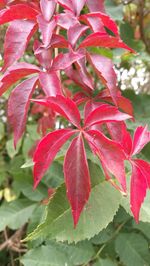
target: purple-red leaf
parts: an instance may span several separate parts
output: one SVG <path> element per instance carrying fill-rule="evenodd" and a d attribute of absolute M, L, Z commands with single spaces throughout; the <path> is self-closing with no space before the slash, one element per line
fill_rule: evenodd
<path fill-rule="evenodd" d="M 77 42 L 77 41 L 80 37 L 89 27 L 85 25 L 79 24 L 81 23 L 76 23 L 76 24 L 70 27 L 68 31 L 68 40 L 69 42 L 72 46 L 73 48 Z"/>
<path fill-rule="evenodd" d="M 116 37 L 110 36 L 110 35 L 98 32 L 96 33 L 94 33 L 85 38 L 85 40 L 81 43 L 79 47 L 87 47 L 96 46 L 112 48 L 121 48 L 131 51 L 129 52 L 134 52 L 133 49 L 132 49 L 125 44 L 122 40 Z"/>
<path fill-rule="evenodd" d="M 94 101 L 92 98 L 89 98 L 84 107 L 84 119 L 85 121 L 90 114 L 92 112 L 99 107 L 103 105 L 105 106 L 105 103 L 99 102 Z"/>
<path fill-rule="evenodd" d="M 36 17 L 38 13 L 38 11 L 37 11 L 29 6 L 30 5 L 20 4 L 16 4 L 18 5 L 13 5 L 9 7 L 6 9 L 0 11 L 0 25 L 17 19 L 18 20 L 23 19 L 36 20 Z"/>
<path fill-rule="evenodd" d="M 71 50 L 67 53 L 63 54 L 64 53 L 60 53 L 54 60 L 51 68 L 53 71 L 62 70 L 68 67 L 73 63 L 84 57 L 86 55 L 81 51 L 75 52 Z"/>
<path fill-rule="evenodd" d="M 78 222 L 81 213 L 89 197 L 90 191 L 90 176 L 86 157 L 84 145 L 83 140 L 81 135 L 80 135 L 74 139 L 73 140 L 66 154 L 64 164 L 64 171 L 65 179 L 67 190 L 67 194 L 69 201 L 71 205 L 73 218 L 74 222 L 74 226 L 76 226 Z"/>
<path fill-rule="evenodd" d="M 112 61 L 110 59 L 103 56 L 94 54 L 89 54 L 88 52 L 88 58 L 90 62 L 94 68 L 96 72 L 100 78 L 101 80 L 108 89 L 112 98 L 116 104 L 117 101 L 117 91 L 118 93 L 117 84 L 117 78 L 116 74 L 114 70 Z"/>
<path fill-rule="evenodd" d="M 105 12 L 104 1 L 105 0 L 87 0 L 87 4 L 89 8 L 90 12 L 99 12 L 97 11 Z"/>
<path fill-rule="evenodd" d="M 94 83 L 91 75 L 87 72 L 85 58 L 83 58 L 79 60 L 74 64 L 76 65 L 76 69 L 72 69 L 74 68 L 71 66 L 65 69 L 65 71 L 69 78 L 71 79 L 77 84 L 83 88 L 87 93 L 91 93 L 92 90 L 94 90 Z"/>
<path fill-rule="evenodd" d="M 40 65 L 46 69 L 50 69 L 52 61 L 52 51 L 49 47 L 49 49 L 41 46 L 43 45 L 37 40 L 34 42 L 33 50 L 34 48 L 34 53 L 37 60 L 39 61 Z"/>
<path fill-rule="evenodd" d="M 19 59 L 21 58 L 26 48 L 29 41 L 36 30 L 37 27 L 35 22 L 31 21 L 20 20 L 16 20 L 12 22 L 8 28 L 5 36 L 4 49 L 4 62 L 3 71 L 18 60 Z"/>
<path fill-rule="evenodd" d="M 79 105 L 88 101 L 89 99 L 87 95 L 85 93 L 81 92 L 78 92 L 74 94 L 73 101 L 78 105 Z"/>
<path fill-rule="evenodd" d="M 132 146 L 132 139 L 129 132 L 127 131 L 126 126 L 124 122 L 108 122 L 110 123 L 106 123 L 109 133 L 112 139 L 119 143 L 120 143 L 120 144 L 124 150 L 127 156 L 128 157 L 131 152 Z"/>
<path fill-rule="evenodd" d="M 132 116 L 134 116 L 134 113 L 132 104 L 130 100 L 120 95 L 122 94 L 118 93 L 117 96 L 117 100 L 116 98 L 118 108 L 122 109 L 124 112 Z M 102 99 L 107 102 L 109 103 L 113 103 L 113 101 L 111 97 L 107 94 L 105 95 L 106 90 L 105 90 L 97 96 L 97 99 Z M 103 94 L 104 91 L 104 96 Z"/>
<path fill-rule="evenodd" d="M 80 127 L 80 120 L 81 120 L 79 111 L 78 110 L 77 105 L 69 98 L 63 97 L 65 96 L 58 95 L 55 97 L 49 97 L 46 99 L 38 99 L 32 100 L 32 101 L 43 105 L 51 108 L 56 112 L 57 112 L 63 116 L 73 124 L 77 127 L 81 128 Z"/>
<path fill-rule="evenodd" d="M 50 133 L 42 139 L 38 145 L 34 154 L 33 160 L 35 164 L 34 165 L 34 188 L 38 187 L 37 186 L 48 169 L 53 161 L 56 155 L 65 142 L 74 134 L 75 134 L 75 130 L 67 129 L 61 129 Z"/>
<path fill-rule="evenodd" d="M 58 3 L 64 7 L 65 8 L 73 12 L 75 16 L 77 16 L 81 13 L 80 12 L 82 9 L 86 1 L 87 0 L 79 0 L 81 1 L 77 0 L 58 0 Z"/>
<path fill-rule="evenodd" d="M 41 31 L 43 43 L 44 45 L 44 47 L 48 47 L 50 44 L 53 33 L 56 26 L 56 20 L 54 19 L 49 22 L 45 21 L 42 15 L 38 15 L 37 18 L 38 23 L 40 31 Z"/>
<path fill-rule="evenodd" d="M 120 145 L 114 141 L 110 140 L 99 131 L 95 130 L 89 130 L 85 136 L 87 140 L 91 145 L 90 146 L 93 152 L 97 154 L 104 168 L 104 172 L 108 172 L 114 175 L 117 179 L 121 185 L 124 192 L 126 192 L 126 182 L 124 164 L 125 156 L 123 151 Z"/>
<path fill-rule="evenodd" d="M 79 16 L 80 13 L 82 9 L 85 4 L 86 0 L 79 0 L 81 1 L 77 0 L 72 0 L 72 3 L 75 15 L 78 16 Z"/>
<path fill-rule="evenodd" d="M 65 10 L 65 13 L 62 13 L 58 15 L 58 25 L 63 28 L 68 30 L 68 29 L 77 23 L 78 23 L 78 19 L 74 16 L 72 12 L 68 10 Z"/>
<path fill-rule="evenodd" d="M 106 30 L 105 30 L 103 22 L 98 17 L 92 16 L 81 15 L 80 18 L 80 20 L 84 22 L 85 23 L 90 26 L 90 27 L 93 31 L 93 32 L 97 33 L 96 32 L 106 33 Z"/>
<path fill-rule="evenodd" d="M 140 209 L 146 195 L 146 192 L 149 187 L 150 189 L 150 164 L 142 160 L 141 160 L 135 159 L 137 160 L 132 160 L 132 174 L 131 178 L 130 197 L 130 202 L 131 210 L 133 214 L 136 221 L 137 223 L 139 220 L 139 215 Z"/>
<path fill-rule="evenodd" d="M 72 0 L 58 0 L 58 3 L 65 8 L 69 10 L 73 11 Z"/>
<path fill-rule="evenodd" d="M 24 81 L 15 88 L 12 92 L 9 99 L 8 104 L 8 116 L 9 120 L 14 132 L 14 144 L 16 147 L 16 145 L 18 141 L 21 137 L 24 131 L 26 123 L 27 115 L 28 110 L 30 102 L 30 99 L 35 88 L 38 78 L 39 77 L 33 77 Z"/>
<path fill-rule="evenodd" d="M 12 85 L 19 80 L 24 77 L 35 73 L 39 73 L 40 71 L 40 70 L 37 66 L 23 62 L 19 63 L 17 63 L 9 68 L 8 69 L 2 77 L 1 76 L 0 83 L 0 96 Z"/>
<path fill-rule="evenodd" d="M 103 104 L 103 105 L 97 108 L 89 114 L 85 121 L 85 127 L 89 127 L 95 124 L 107 122 L 124 121 L 124 120 L 132 118 L 130 115 L 121 112 L 115 107 L 107 104 Z"/>
<path fill-rule="evenodd" d="M 61 84 L 60 80 L 56 72 L 41 72 L 39 75 L 39 80 L 43 90 L 45 92 L 46 96 L 55 96 L 59 94 L 60 95 L 62 95 L 62 91 Z"/>
<path fill-rule="evenodd" d="M 90 23 L 91 19 L 93 19 L 92 22 L 93 22 L 92 24 L 96 29 L 96 25 L 94 25 L 94 24 L 98 23 L 99 25 L 99 19 L 102 24 L 102 25 L 106 27 L 110 30 L 116 35 L 119 35 L 118 28 L 117 24 L 110 18 L 111 17 L 103 13 L 99 12 L 94 12 L 96 13 L 92 13 L 86 14 L 81 16 L 80 18 L 85 21 L 89 21 Z"/>
<path fill-rule="evenodd" d="M 52 17 L 55 10 L 56 5 L 56 1 L 54 0 L 41 0 L 40 3 L 40 5 L 42 13 L 43 16 L 46 21 L 49 22 L 51 18 Z"/>
<path fill-rule="evenodd" d="M 53 34 L 51 41 L 51 46 L 54 48 L 68 48 L 69 43 L 68 42 L 64 37 L 65 36 L 63 36 L 59 34 L 60 35 L 56 34 Z"/>
<path fill-rule="evenodd" d="M 131 154 L 132 156 L 139 153 L 144 147 L 146 144 L 150 142 L 150 133 L 147 129 L 147 126 L 144 127 L 140 126 L 136 129 L 136 130 L 134 134 L 133 143 Z"/>

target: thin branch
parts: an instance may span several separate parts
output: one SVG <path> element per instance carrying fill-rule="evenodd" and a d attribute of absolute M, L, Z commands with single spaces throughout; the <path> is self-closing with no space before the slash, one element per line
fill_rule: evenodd
<path fill-rule="evenodd" d="M 145 0 L 139 0 L 139 22 L 140 30 L 141 38 L 145 45 L 146 49 L 147 52 L 150 53 L 150 47 L 148 42 L 147 41 L 146 36 L 145 38 L 144 27 L 144 18 L 145 14 L 144 10 L 145 6 Z"/>
<path fill-rule="evenodd" d="M 7 229 L 4 230 L 4 232 L 5 242 L 0 245 L 0 251 L 1 251 L 7 248 L 11 251 L 11 250 L 20 253 L 18 252 L 22 253 L 27 251 L 28 250 L 24 247 L 26 247 L 23 243 L 23 246 L 20 241 L 24 233 L 26 228 L 26 224 L 25 224 L 10 237 L 8 237 L 7 233 Z"/>

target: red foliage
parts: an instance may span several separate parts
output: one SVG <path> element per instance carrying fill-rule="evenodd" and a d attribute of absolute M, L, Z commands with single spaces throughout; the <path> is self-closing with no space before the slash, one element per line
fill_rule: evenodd
<path fill-rule="evenodd" d="M 84 142 L 88 143 L 91 150 L 98 157 L 107 180 L 119 190 L 126 194 L 126 181 L 124 165 L 124 161 L 128 160 L 132 165 L 131 188 L 131 209 L 136 220 L 138 222 L 140 208 L 146 194 L 146 190 L 150 187 L 150 165 L 145 161 L 133 158 L 150 140 L 150 133 L 147 128 L 138 127 L 132 140 L 124 121 L 128 119 L 133 119 L 133 110 L 130 101 L 122 96 L 117 86 L 117 77 L 111 60 L 103 56 L 90 53 L 86 48 L 99 46 L 109 48 L 122 48 L 131 52 L 135 52 L 121 40 L 116 23 L 105 13 L 104 0 L 54 0 L 28 1 L 12 1 L 2 0 L 0 6 L 0 24 L 9 23 L 4 42 L 4 64 L 2 70 L 3 74 L 0 80 L 0 95 L 22 78 L 27 78 L 11 92 L 8 104 L 8 117 L 14 131 L 14 145 L 21 138 L 25 128 L 30 100 L 35 89 L 44 91 L 45 98 L 31 101 L 41 104 L 43 109 L 34 110 L 30 114 L 45 112 L 45 117 L 39 122 L 44 135 L 48 127 L 54 127 L 54 119 L 48 120 L 49 114 L 57 114 L 68 120 L 68 128 L 56 130 L 44 136 L 37 146 L 34 156 L 34 189 L 38 185 L 43 176 L 52 163 L 57 153 L 69 138 L 73 138 L 64 159 L 64 173 L 67 190 L 67 195 L 71 206 L 75 227 L 78 222 L 81 213 L 90 195 L 90 173 L 88 167 Z M 17 62 L 23 55 L 30 40 L 38 29 L 41 33 L 42 42 L 35 40 L 33 49 L 40 66 Z M 72 81 L 82 88 L 80 92 L 73 94 L 63 87 L 59 70 L 64 70 L 69 79 L 68 84 Z M 96 85 L 92 76 L 88 71 L 87 64 L 91 66 L 105 88 L 95 96 Z M 80 15 L 82 8 L 86 5 L 89 10 L 88 14 Z M 58 28 L 66 32 L 67 40 L 60 34 Z M 78 108 L 81 103 L 84 114 L 84 120 Z M 106 136 L 101 125 L 106 125 L 108 132 Z M 61 52 L 55 56 L 55 48 L 61 48 Z M 59 12 L 57 6 L 61 5 L 63 11 Z"/>

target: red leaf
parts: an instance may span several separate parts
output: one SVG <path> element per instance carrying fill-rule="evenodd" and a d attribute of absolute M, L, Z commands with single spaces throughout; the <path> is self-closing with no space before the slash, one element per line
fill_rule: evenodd
<path fill-rule="evenodd" d="M 56 155 L 65 142 L 74 134 L 75 134 L 75 130 L 65 129 L 59 129 L 61 130 L 54 131 L 50 133 L 41 140 L 37 147 L 33 158 L 34 163 L 34 187 L 35 189 L 48 169 L 53 161 Z"/>
<path fill-rule="evenodd" d="M 51 42 L 51 46 L 54 48 L 68 48 L 68 41 L 63 37 L 65 36 L 63 36 L 59 34 L 60 35 L 54 34 L 52 36 Z"/>
<path fill-rule="evenodd" d="M 79 60 L 75 63 L 76 69 L 75 69 L 71 66 L 65 69 L 65 71 L 69 78 L 71 79 L 77 84 L 83 88 L 87 93 L 91 94 L 91 91 L 94 90 L 94 83 L 91 75 L 87 72 L 85 59 L 83 56 L 83 58 Z"/>
<path fill-rule="evenodd" d="M 23 19 L 36 20 L 36 17 L 38 13 L 35 9 L 31 8 L 29 5 L 21 4 L 15 4 L 17 5 L 13 5 L 4 10 L 0 11 L 0 25 L 18 19 Z"/>
<path fill-rule="evenodd" d="M 72 0 L 58 0 L 58 3 L 65 8 L 69 9 L 69 10 L 73 11 Z"/>
<path fill-rule="evenodd" d="M 86 94 L 85 94 L 82 92 L 78 92 L 76 93 L 75 93 L 73 97 L 73 101 L 78 105 L 79 105 L 89 100 L 89 99 Z"/>
<path fill-rule="evenodd" d="M 37 40 L 35 40 L 33 50 L 34 48 L 34 55 L 35 55 L 37 60 L 39 61 L 40 65 L 46 69 L 50 69 L 52 61 L 52 50 L 47 48 L 42 47 L 42 44 Z"/>
<path fill-rule="evenodd" d="M 38 23 L 40 31 L 41 31 L 43 43 L 44 45 L 44 47 L 48 47 L 50 44 L 53 32 L 56 26 L 56 20 L 54 19 L 49 22 L 45 21 L 42 15 L 38 15 L 37 18 Z"/>
<path fill-rule="evenodd" d="M 81 43 L 79 47 L 87 47 L 96 46 L 112 48 L 123 48 L 130 51 L 130 52 L 134 52 L 133 49 L 132 49 L 125 44 L 122 40 L 116 37 L 111 36 L 107 34 L 97 32 L 90 35 Z"/>
<path fill-rule="evenodd" d="M 68 67 L 73 63 L 84 57 L 86 55 L 82 52 L 84 51 L 73 52 L 75 51 L 69 51 L 69 52 L 64 54 L 62 53 L 59 54 L 54 60 L 51 68 L 53 71 L 62 70 Z"/>
<path fill-rule="evenodd" d="M 8 116 L 9 120 L 14 132 L 14 142 L 15 148 L 18 141 L 21 137 L 24 131 L 26 123 L 27 115 L 28 110 L 30 102 L 30 99 L 35 88 L 38 78 L 39 77 L 33 77 L 29 79 L 24 81 L 15 88 L 12 92 L 9 98 L 8 105 Z"/>
<path fill-rule="evenodd" d="M 132 118 L 130 115 L 121 112 L 115 107 L 110 105 L 104 104 L 103 105 L 97 108 L 89 114 L 89 115 L 85 120 L 85 127 L 89 127 L 95 124 L 107 122 L 124 121 L 124 120 Z"/>
<path fill-rule="evenodd" d="M 19 59 L 21 58 L 27 46 L 27 45 L 35 31 L 36 31 L 36 23 L 32 21 L 18 20 L 16 20 L 12 22 L 8 28 L 5 36 L 4 49 L 4 62 L 3 71 Z"/>
<path fill-rule="evenodd" d="M 47 96 L 56 96 L 57 94 L 62 95 L 62 93 L 61 84 L 58 76 L 56 72 L 41 72 L 39 75 L 39 79 L 43 90 Z"/>
<path fill-rule="evenodd" d="M 127 131 L 126 126 L 124 122 L 109 122 L 108 124 L 107 122 L 107 127 L 110 135 L 112 139 L 119 143 L 120 143 L 120 144 L 124 150 L 127 156 L 128 157 L 131 152 L 132 146 L 132 139 L 129 132 Z"/>
<path fill-rule="evenodd" d="M 81 1 L 77 0 L 72 0 L 72 3 L 75 15 L 78 16 L 79 16 L 80 13 L 82 9 L 85 4 L 86 0 L 79 0 Z"/>
<path fill-rule="evenodd" d="M 76 23 L 76 24 L 70 27 L 68 31 L 68 40 L 70 44 L 71 42 L 72 47 L 74 47 L 76 45 L 77 41 L 80 37 L 89 27 L 85 25 L 79 24 L 81 23 Z"/>
<path fill-rule="evenodd" d="M 65 13 L 62 13 L 58 15 L 58 20 L 57 24 L 61 27 L 68 30 L 68 29 L 77 23 L 78 23 L 78 19 L 73 15 L 73 13 L 67 10 L 65 10 Z"/>
<path fill-rule="evenodd" d="M 141 160 L 135 159 L 137 160 L 132 160 L 132 174 L 131 178 L 130 197 L 130 202 L 131 210 L 133 214 L 136 221 L 137 223 L 139 220 L 139 215 L 140 209 L 146 195 L 146 192 L 149 187 L 150 189 L 150 164 L 142 160 Z"/>
<path fill-rule="evenodd" d="M 42 0 L 40 1 L 40 5 L 42 13 L 42 14 L 45 20 L 49 22 L 52 17 L 55 10 L 56 5 L 56 1 L 54 0 Z"/>
<path fill-rule="evenodd" d="M 133 143 L 132 151 L 131 152 L 132 156 L 139 153 L 144 147 L 146 144 L 150 142 L 150 132 L 148 131 L 147 130 L 147 126 L 144 127 L 140 126 L 136 129 L 136 130 L 134 134 Z"/>
<path fill-rule="evenodd" d="M 59 95 L 55 96 L 57 97 L 49 97 L 46 99 L 33 99 L 32 101 L 43 105 L 51 108 L 56 112 L 57 112 L 63 116 L 73 124 L 77 127 L 81 128 L 80 127 L 80 123 L 81 117 L 80 119 L 80 114 L 76 105 L 70 98 L 67 98 L 63 96 Z"/>
<path fill-rule="evenodd" d="M 104 26 L 108 28 L 110 30 L 116 35 L 118 36 L 119 35 L 118 28 L 117 24 L 112 20 L 114 19 L 109 18 L 111 17 L 107 15 L 100 12 L 94 12 L 96 13 L 92 13 L 86 14 L 81 16 L 80 18 L 86 21 L 87 19 L 87 21 L 93 18 L 93 25 L 95 20 L 95 24 L 100 20 L 103 25 Z M 96 25 L 95 26 L 94 28 L 96 28 Z"/>
<path fill-rule="evenodd" d="M 95 1 L 91 0 L 87 0 L 87 4 L 90 10 L 90 12 L 99 12 L 97 11 L 105 12 L 104 1 L 105 0 L 93 0 Z"/>
<path fill-rule="evenodd" d="M 66 154 L 64 164 L 64 171 L 65 179 L 67 190 L 67 195 L 71 205 L 73 218 L 74 222 L 74 226 L 76 226 L 78 222 L 81 213 L 89 197 L 90 191 L 90 176 L 86 157 L 84 145 L 83 140 L 81 135 L 80 135 L 74 139 L 73 140 Z"/>
<path fill-rule="evenodd" d="M 84 117 L 85 121 L 90 114 L 92 112 L 99 107 L 103 105 L 105 106 L 105 103 L 93 101 L 95 100 L 93 99 L 89 97 L 89 98 L 86 104 L 85 103 L 84 112 Z"/>
<path fill-rule="evenodd" d="M 37 73 L 41 71 L 40 70 L 37 66 L 33 65 L 24 62 L 22 63 L 18 63 L 10 67 L 1 78 L 0 81 L 0 96 L 12 85 L 16 82 L 22 78 L 31 74 Z"/>
<path fill-rule="evenodd" d="M 107 33 L 106 32 L 106 30 L 105 30 L 103 22 L 99 18 L 95 16 L 91 16 L 81 15 L 80 18 L 80 20 L 89 25 L 91 29 L 95 32 Z"/>
<path fill-rule="evenodd" d="M 101 80 L 108 89 L 112 98 L 116 104 L 117 101 L 117 91 L 118 93 L 117 84 L 117 78 L 116 74 L 114 70 L 112 61 L 108 58 L 104 57 L 100 55 L 92 54 L 87 53 L 88 57 L 88 58 L 90 62 L 94 68 L 96 72 L 100 78 Z"/>
<path fill-rule="evenodd" d="M 48 129 L 53 129 L 54 131 L 55 125 L 55 120 L 52 116 L 48 115 L 50 116 L 45 116 L 41 117 L 38 121 L 38 125 L 37 132 L 41 134 L 41 132 L 44 137 L 47 133 Z"/>
<path fill-rule="evenodd" d="M 113 141 L 109 139 L 100 132 L 96 130 L 89 130 L 85 136 L 87 140 L 91 145 L 90 146 L 93 152 L 97 154 L 101 161 L 105 172 L 106 167 L 107 171 L 114 175 L 117 179 L 121 185 L 124 192 L 126 192 L 126 182 L 125 175 L 124 162 L 125 158 L 126 158 L 122 149 L 120 145 L 114 141 Z"/>
<path fill-rule="evenodd" d="M 58 0 L 58 3 L 64 7 L 65 8 L 73 12 L 75 16 L 77 16 L 81 13 L 80 12 L 82 9 L 86 1 L 87 0 L 79 0 L 81 1 L 77 0 Z"/>
<path fill-rule="evenodd" d="M 132 116 L 134 116 L 133 108 L 132 104 L 130 100 L 120 95 L 120 93 L 117 93 L 117 97 L 116 102 L 117 100 L 117 106 L 121 109 L 126 113 Z M 110 96 L 102 95 L 101 93 L 97 96 L 97 100 L 98 98 L 101 99 L 102 99 L 107 102 L 112 103 L 113 103 L 113 102 Z M 105 92 L 104 90 L 102 93 Z"/>

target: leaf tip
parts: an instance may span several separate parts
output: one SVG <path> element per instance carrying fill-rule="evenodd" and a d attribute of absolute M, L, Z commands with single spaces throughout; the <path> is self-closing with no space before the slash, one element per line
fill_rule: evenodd
<path fill-rule="evenodd" d="M 81 212 L 81 210 L 72 210 L 72 213 L 74 225 L 74 229 L 76 229 L 77 224 L 78 224 Z"/>

